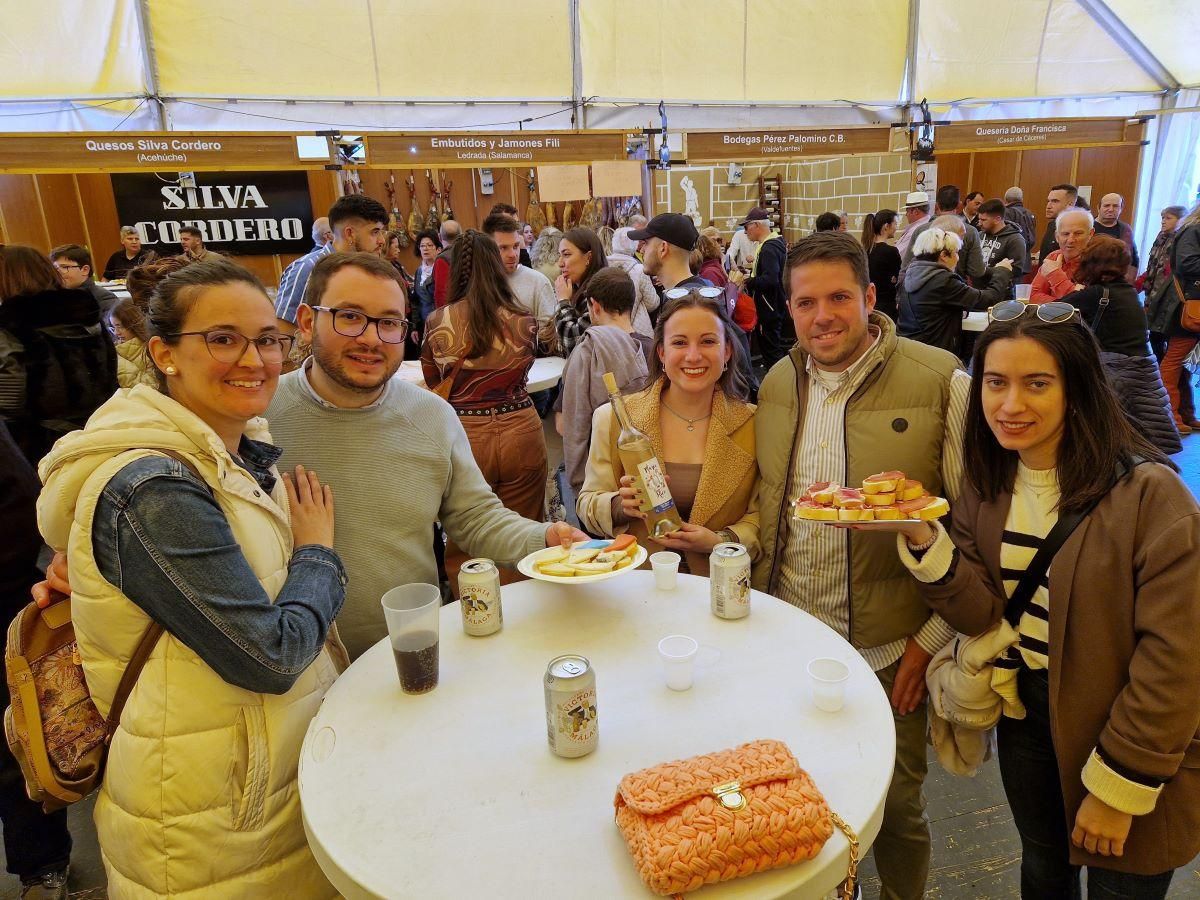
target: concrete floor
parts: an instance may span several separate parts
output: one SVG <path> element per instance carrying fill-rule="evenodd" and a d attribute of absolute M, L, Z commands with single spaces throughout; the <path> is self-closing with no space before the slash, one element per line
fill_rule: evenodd
<path fill-rule="evenodd" d="M 932 862 L 926 897 L 950 900 L 988 900 L 1019 897 L 1019 841 L 1009 813 L 996 764 L 990 761 L 975 779 L 950 776 L 932 758 L 926 788 L 933 839 Z M 70 811 L 70 827 L 75 842 L 70 883 L 71 896 L 83 900 L 101 900 L 106 896 L 105 879 L 91 818 L 93 800 L 87 800 Z M 1200 498 L 1200 433 L 1184 439 L 1184 451 L 1174 458 L 1195 495 Z M 1173 900 L 1200 900 L 1200 856 L 1188 866 L 1177 870 L 1169 896 Z M 871 857 L 862 866 L 864 897 L 878 897 L 879 884 Z M 561 441 L 549 421 L 546 430 L 551 469 L 561 460 Z M 14 878 L 0 883 L 0 900 L 17 897 L 19 892 Z"/>

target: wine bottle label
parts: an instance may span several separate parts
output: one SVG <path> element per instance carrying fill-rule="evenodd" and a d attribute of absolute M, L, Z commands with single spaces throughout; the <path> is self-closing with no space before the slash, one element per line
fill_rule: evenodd
<path fill-rule="evenodd" d="M 673 508 L 674 504 L 663 471 L 656 456 L 638 464 L 638 471 L 651 507 L 655 513 L 661 513 Z"/>

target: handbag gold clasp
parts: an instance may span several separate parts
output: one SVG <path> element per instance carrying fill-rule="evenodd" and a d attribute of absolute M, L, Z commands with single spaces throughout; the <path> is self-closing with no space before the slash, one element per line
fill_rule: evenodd
<path fill-rule="evenodd" d="M 747 804 L 746 798 L 742 792 L 740 783 L 735 780 L 715 786 L 710 790 L 717 798 L 722 806 L 730 810 L 742 810 Z"/>

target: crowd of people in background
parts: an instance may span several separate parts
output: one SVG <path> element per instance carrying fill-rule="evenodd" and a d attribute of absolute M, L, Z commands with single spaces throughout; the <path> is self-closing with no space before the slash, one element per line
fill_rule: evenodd
<path fill-rule="evenodd" d="M 994 640 L 1020 572 L 1068 514 L 1093 512 L 1101 524 L 1085 531 L 1074 567 L 1113 589 L 1081 598 L 1068 632 L 1047 633 L 1049 598 L 1064 605 L 1082 589 L 1057 567 L 1010 631 L 1011 690 L 1000 728 L 1000 767 L 1023 847 L 1022 883 L 1032 896 L 1070 896 L 1084 865 L 1094 890 L 1128 887 L 1138 897 L 1164 897 L 1172 871 L 1200 851 L 1200 781 L 1184 762 L 1200 711 L 1193 693 L 1171 689 L 1199 677 L 1200 610 L 1192 600 L 1200 575 L 1200 510 L 1168 460 L 1198 423 L 1187 361 L 1200 339 L 1187 325 L 1185 301 L 1200 299 L 1200 208 L 1167 207 L 1143 271 L 1120 195 L 1105 194 L 1094 215 L 1072 184 L 1050 189 L 1040 244 L 1019 186 L 994 199 L 947 184 L 866 216 L 857 239 L 839 209 L 817 216 L 814 231 L 790 246 L 769 209 L 751 208 L 731 237 L 672 211 L 613 230 L 535 228 L 498 203 L 475 230 L 450 219 L 412 236 L 388 231 L 389 210 L 367 195 L 342 196 L 313 226 L 313 250 L 286 266 L 273 299 L 255 275 L 206 247 L 198 229 L 182 228 L 180 255 L 156 258 L 127 226 L 102 275 L 125 281 L 126 300 L 98 283 L 87 247 L 0 247 L 0 508 L 13 543 L 1 568 L 5 621 L 23 606 L 36 575 L 33 466 L 43 481 L 37 520 L 56 557 L 48 582 L 74 594 L 74 624 L 93 696 L 109 701 L 135 640 L 152 620 L 166 629 L 142 676 L 163 686 L 134 696 L 115 735 L 95 817 L 111 891 L 118 895 L 270 885 L 299 897 L 332 895 L 305 843 L 294 784 L 303 729 L 340 670 L 386 634 L 377 599 L 396 582 L 439 582 L 452 598 L 459 562 L 484 555 L 508 570 L 531 551 L 566 541 L 627 533 L 681 553 L 684 570 L 703 575 L 718 542 L 746 546 L 756 587 L 811 613 L 855 645 L 877 674 L 893 708 L 898 759 L 874 853 L 886 897 L 919 898 L 928 875 L 930 839 L 922 789 L 926 773 L 926 670 L 961 635 Z M 897 526 L 895 535 L 806 530 L 785 513 L 807 485 L 898 469 L 953 502 L 951 522 Z M 61 897 L 71 845 L 65 822 L 23 798 L 17 763 L 0 748 L 0 799 L 10 871 Z M 652 540 L 634 476 L 623 468 L 604 373 L 613 373 L 631 419 L 662 459 L 683 528 Z M 238 805 L 210 801 L 229 792 L 224 769 L 200 764 L 226 755 L 247 708 L 257 712 L 252 752 L 281 766 Z M 528 390 L 536 358 L 565 356 L 561 386 L 546 395 Z M 545 417 L 563 437 L 563 464 L 549 493 Z M 178 839 L 223 849 L 202 867 L 171 851 Z M 162 791 L 146 771 L 195 770 L 189 785 Z M 986 312 L 990 325 L 973 344 L 962 326 L 967 312 Z M 426 390 L 395 376 L 406 358 L 419 366 Z"/>

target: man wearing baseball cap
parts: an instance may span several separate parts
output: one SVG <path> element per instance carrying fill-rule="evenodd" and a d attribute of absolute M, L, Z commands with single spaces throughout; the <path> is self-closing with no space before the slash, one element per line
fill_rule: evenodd
<path fill-rule="evenodd" d="M 903 233 L 897 241 L 895 246 L 903 258 L 908 253 L 913 241 L 920 226 L 930 221 L 930 197 L 925 191 L 912 191 L 907 194 L 905 206 L 905 216 L 908 223 Z"/>
<path fill-rule="evenodd" d="M 712 283 L 691 273 L 689 258 L 699 236 L 694 221 L 688 216 L 677 213 L 664 213 L 656 216 L 647 223 L 644 228 L 631 231 L 628 235 L 629 239 L 639 242 L 645 272 L 656 279 L 665 291 L 674 288 L 712 287 Z"/>
<path fill-rule="evenodd" d="M 740 273 L 730 275 L 754 300 L 758 318 L 755 333 L 763 363 L 768 369 L 789 352 L 791 342 L 784 337 L 784 330 L 789 316 L 783 282 L 783 272 L 787 249 L 785 239 L 773 228 L 769 212 L 761 207 L 754 207 L 739 226 L 744 227 L 747 235 L 756 245 L 756 251 L 750 274 L 744 276 Z"/>

